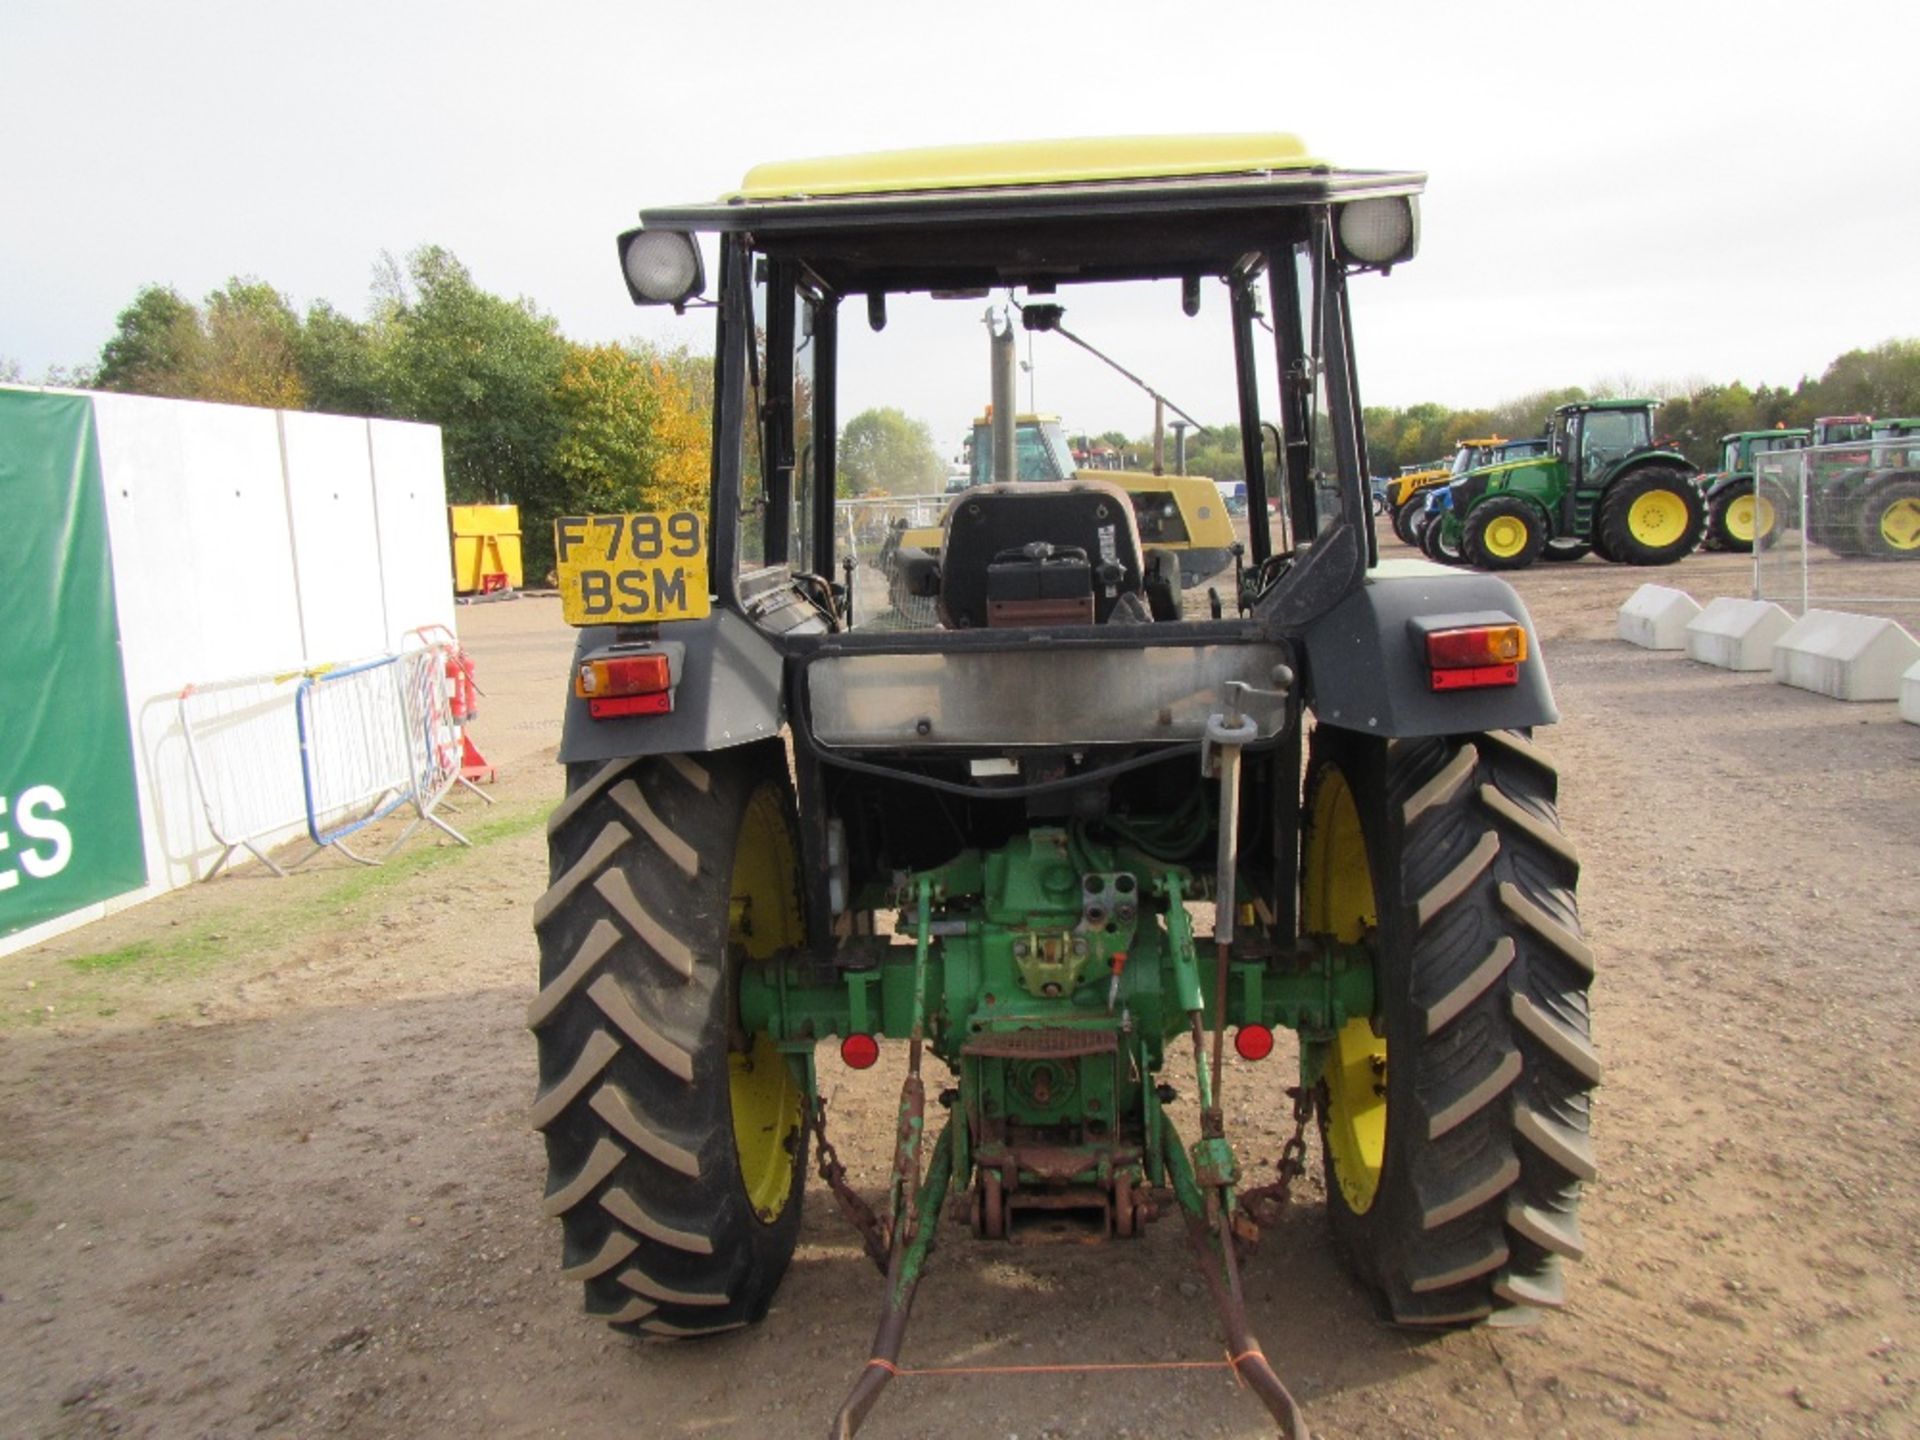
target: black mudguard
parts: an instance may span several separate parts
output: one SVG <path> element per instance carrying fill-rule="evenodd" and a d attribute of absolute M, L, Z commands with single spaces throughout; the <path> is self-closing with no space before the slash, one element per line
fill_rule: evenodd
<path fill-rule="evenodd" d="M 1421 561 L 1389 561 L 1370 571 L 1365 583 L 1303 629 L 1301 641 L 1305 698 L 1318 723 L 1383 737 L 1411 738 L 1553 724 L 1559 717 L 1530 615 L 1514 588 L 1496 576 L 1459 571 Z M 1451 615 L 1477 616 L 1500 611 L 1527 628 L 1530 657 L 1520 666 L 1517 686 L 1434 692 L 1422 644 L 1411 621 Z"/>
<path fill-rule="evenodd" d="M 778 735 L 784 720 L 783 653 L 750 624 L 730 611 L 717 609 L 705 618 L 660 626 L 662 638 L 684 644 L 684 673 L 675 677 L 673 710 L 669 713 L 596 720 L 590 716 L 587 702 L 568 688 L 559 758 L 562 763 L 591 762 L 648 754 L 712 752 Z M 612 626 L 582 628 L 576 643 L 575 664 L 594 650 L 615 642 L 618 633 Z"/>
<path fill-rule="evenodd" d="M 1756 481 L 1753 472 L 1726 472 L 1714 477 L 1705 487 L 1703 493 L 1705 501 L 1710 505 L 1722 495 L 1735 488 L 1744 485 L 1751 489 Z"/>

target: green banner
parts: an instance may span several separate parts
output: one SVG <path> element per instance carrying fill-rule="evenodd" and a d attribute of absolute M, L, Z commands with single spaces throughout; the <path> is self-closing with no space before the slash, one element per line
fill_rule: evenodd
<path fill-rule="evenodd" d="M 4 516 L 9 583 L 0 588 L 0 937 L 143 886 L 147 879 L 118 634 L 104 498 L 92 405 L 85 397 L 0 390 L 0 516 Z"/>

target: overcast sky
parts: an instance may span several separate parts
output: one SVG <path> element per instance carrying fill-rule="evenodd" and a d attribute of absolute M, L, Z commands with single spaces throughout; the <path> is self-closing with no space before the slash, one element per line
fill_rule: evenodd
<path fill-rule="evenodd" d="M 1291 130 L 1337 165 L 1429 171 L 1419 260 L 1357 287 L 1357 342 L 1366 402 L 1484 404 L 1550 385 L 1731 379 L 1789 385 L 1847 349 L 1920 334 L 1920 11 L 1913 4 L 1475 3 L 971 3 L 526 3 L 0 0 L 0 94 L 9 133 L 0 157 L 0 354 L 35 379 L 50 365 L 90 362 L 140 285 L 160 281 L 197 300 L 235 274 L 268 280 L 302 309 L 318 298 L 363 316 L 375 257 L 433 242 L 452 248 L 486 289 L 531 298 L 578 341 L 646 336 L 708 342 L 711 322 L 638 313 L 625 300 L 612 240 L 642 206 L 711 198 L 760 160 L 915 145 L 1060 135 Z M 1180 375 L 1152 376 L 1178 398 Z"/>

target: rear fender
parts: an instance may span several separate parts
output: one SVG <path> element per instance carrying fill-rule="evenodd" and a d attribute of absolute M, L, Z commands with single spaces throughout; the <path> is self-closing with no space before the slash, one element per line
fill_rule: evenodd
<path fill-rule="evenodd" d="M 1305 698 L 1318 723 L 1380 737 L 1411 738 L 1553 724 L 1559 717 L 1530 615 L 1514 588 L 1496 576 L 1465 572 L 1421 561 L 1386 561 L 1369 573 L 1366 583 L 1305 628 L 1300 640 Z M 1514 687 L 1433 692 L 1427 663 L 1410 624 L 1415 618 L 1500 611 L 1526 627 L 1530 653 Z"/>
<path fill-rule="evenodd" d="M 669 713 L 596 720 L 589 714 L 588 703 L 568 684 L 559 759 L 567 764 L 663 753 L 701 753 L 729 748 L 778 735 L 784 720 L 783 659 L 781 651 L 742 617 L 718 608 L 702 619 L 675 622 L 659 627 L 662 637 L 684 646 L 684 672 L 675 677 L 673 710 Z M 621 637 L 615 627 L 587 627 L 578 632 L 574 666 L 587 654 Z"/>
<path fill-rule="evenodd" d="M 1701 476 L 1697 467 L 1676 451 L 1660 449 L 1639 452 L 1629 457 L 1607 474 L 1601 488 L 1609 489 L 1623 480 L 1650 467 L 1656 467 L 1680 470 L 1697 482 Z"/>
<path fill-rule="evenodd" d="M 1700 477 L 1704 484 L 1704 493 L 1706 500 L 1710 503 L 1729 491 L 1744 486 L 1751 488 L 1754 482 L 1754 475 L 1750 472 L 1734 471 Z"/>

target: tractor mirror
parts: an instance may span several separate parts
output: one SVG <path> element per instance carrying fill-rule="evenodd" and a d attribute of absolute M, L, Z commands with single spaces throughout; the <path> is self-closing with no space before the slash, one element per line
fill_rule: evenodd
<path fill-rule="evenodd" d="M 644 305 L 670 304 L 678 309 L 704 289 L 704 270 L 698 242 L 687 232 L 634 230 L 620 236 L 619 245 L 623 273 L 633 302 Z"/>

